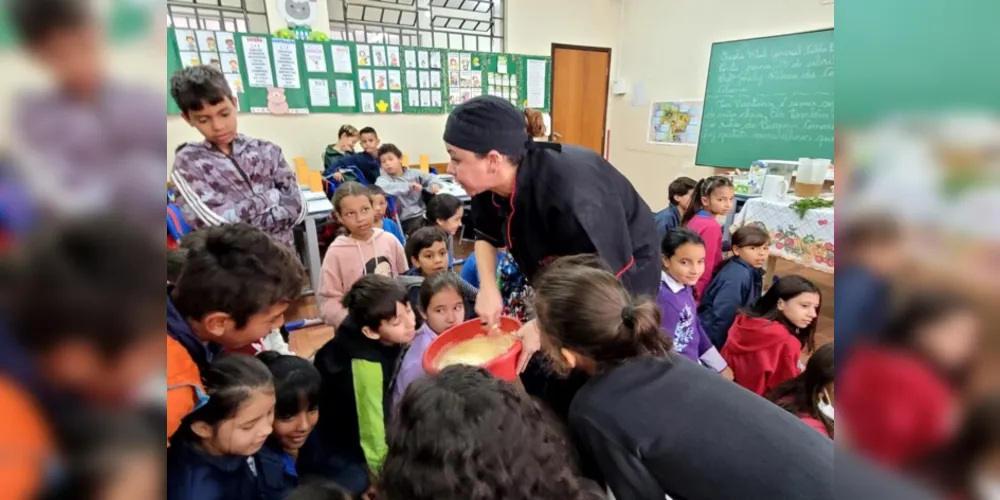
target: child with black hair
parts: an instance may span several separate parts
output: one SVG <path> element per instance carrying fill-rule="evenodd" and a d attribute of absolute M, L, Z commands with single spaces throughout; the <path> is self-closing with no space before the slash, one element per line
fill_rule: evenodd
<path fill-rule="evenodd" d="M 454 258 L 453 242 L 456 235 L 461 228 L 464 211 L 462 202 L 456 197 L 447 193 L 441 193 L 432 197 L 427 204 L 427 210 L 425 217 L 430 224 L 442 230 L 449 235 L 448 244 L 448 266 L 450 270 L 453 266 Z"/>
<path fill-rule="evenodd" d="M 711 176 L 702 179 L 697 183 L 688 208 L 685 212 L 681 223 L 695 231 L 705 241 L 706 253 L 705 272 L 695 286 L 695 297 L 700 300 L 712 277 L 718 263 L 722 261 L 722 229 L 717 218 L 726 215 L 732 210 L 734 195 L 733 184 L 729 178 L 721 176 Z"/>
<path fill-rule="evenodd" d="M 733 370 L 735 382 L 755 393 L 762 396 L 779 385 L 799 375 L 803 368 L 801 357 L 803 350 L 815 351 L 815 334 L 822 298 L 820 289 L 810 281 L 800 276 L 792 275 L 783 278 L 769 289 L 752 307 L 738 314 L 728 334 L 728 339 L 721 352 L 723 357 Z"/>
<path fill-rule="evenodd" d="M 260 452 L 260 459 L 263 467 L 281 471 L 280 480 L 276 477 L 265 485 L 268 495 L 274 498 L 283 499 L 299 485 L 300 479 L 295 464 L 299 450 L 304 446 L 319 418 L 318 410 L 321 382 L 319 371 L 308 361 L 295 355 L 284 355 L 271 351 L 261 353 L 258 357 L 269 369 L 274 379 L 275 395 L 276 401 L 274 415 L 273 431 L 267 442 Z"/>
<path fill-rule="evenodd" d="M 670 337 L 662 332 L 659 308 L 650 297 L 633 297 L 617 278 L 606 270 L 556 260 L 544 271 L 535 285 L 535 299 L 543 350 L 556 370 L 563 373 L 575 368 L 592 375 L 571 401 L 568 422 L 583 455 L 594 458 L 616 499 L 661 499 L 665 497 L 689 499 L 735 498 L 753 500 L 832 500 L 834 445 L 787 412 L 672 352 Z M 403 400 L 416 397 L 415 386 Z M 739 424 L 734 426 L 733 415 L 739 415 Z"/>
<path fill-rule="evenodd" d="M 316 482 L 301 486 L 290 493 L 286 500 L 353 500 L 352 494 L 339 485 L 329 480 L 324 482 Z"/>
<path fill-rule="evenodd" d="M 394 236 L 399 240 L 400 244 L 405 245 L 405 238 L 398 224 L 387 214 L 388 204 L 388 199 L 384 190 L 380 187 L 376 185 L 367 186 L 371 195 L 371 200 L 375 218 L 374 227 L 381 229 Z"/>
<path fill-rule="evenodd" d="M 663 268 L 660 289 L 657 296 L 657 302 L 662 312 L 661 324 L 663 329 L 672 339 L 674 351 L 731 379 L 732 374 L 716 348 L 712 345 L 703 328 L 696 313 L 696 304 L 691 290 L 705 270 L 705 245 L 698 234 L 684 226 L 672 229 L 664 236 L 661 247 Z"/>
<path fill-rule="evenodd" d="M 167 287 L 167 403 L 168 413 L 167 432 L 169 438 L 179 426 L 181 418 L 192 410 L 197 402 L 202 378 L 199 374 L 225 349 L 240 349 L 271 335 L 284 324 L 284 315 L 289 306 L 300 298 L 305 275 L 301 262 L 292 251 L 264 232 L 244 224 L 231 224 L 198 231 L 185 238 L 181 245 L 188 247 L 187 259 L 176 285 Z"/>
<path fill-rule="evenodd" d="M 363 493 L 369 486 L 369 474 L 378 477 L 386 451 L 385 427 L 390 414 L 389 405 L 392 387 L 403 352 L 403 345 L 411 342 L 415 334 L 415 320 L 405 288 L 395 279 L 374 274 L 360 278 L 344 297 L 343 304 L 349 315 L 339 326 L 333 339 L 316 353 L 314 363 L 322 377 L 322 392 L 319 402 L 320 418 L 315 430 L 315 439 L 310 439 L 300 454 L 298 465 L 300 474 L 310 474 L 332 479 L 356 495 Z"/>
<path fill-rule="evenodd" d="M 717 349 L 722 349 L 728 337 L 728 332 L 734 321 L 738 311 L 752 307 L 762 295 L 764 270 L 769 253 L 770 238 L 766 230 L 756 225 L 746 225 L 736 230 L 732 236 L 732 256 L 719 263 L 715 271 L 711 280 L 700 299 L 698 307 L 698 316 L 707 335 Z"/>
<path fill-rule="evenodd" d="M 441 273 L 456 274 L 448 269 L 448 256 L 447 243 L 450 239 L 447 233 L 436 227 L 424 227 L 414 232 L 406 242 L 406 254 L 412 265 L 411 269 L 404 274 L 403 281 L 408 289 L 411 304 L 419 304 L 420 285 L 430 277 Z M 478 290 L 455 274 L 462 297 L 466 300 L 468 307 L 468 312 L 472 315 Z M 423 322 L 423 315 L 419 310 L 416 316 L 420 326 Z M 412 279 L 419 276 L 421 279 Z"/>
<path fill-rule="evenodd" d="M 321 279 L 317 292 L 317 298 L 320 316 L 326 324 L 337 327 L 348 314 L 342 300 L 356 281 L 365 275 L 376 274 L 393 277 L 403 274 L 409 268 L 402 244 L 394 237 L 373 225 L 374 213 L 371 193 L 368 188 L 356 182 L 345 182 L 336 189 L 332 202 L 337 219 L 349 233 L 337 237 L 328 249 L 323 261 Z"/>
<path fill-rule="evenodd" d="M 835 430 L 834 411 L 835 380 L 834 375 L 834 347 L 831 342 L 817 349 L 810 358 L 804 371 L 798 376 L 778 386 L 767 394 L 767 398 L 824 435 L 833 439 Z"/>
<path fill-rule="evenodd" d="M 834 290 L 835 300 L 841 305 L 837 308 L 836 345 L 836 365 L 838 373 L 850 357 L 855 347 L 875 338 L 887 326 L 892 305 L 892 280 L 904 268 L 906 260 L 903 256 L 904 229 L 895 216 L 882 213 L 861 213 L 842 221 L 838 221 L 836 239 L 838 254 L 837 286 Z"/>
<path fill-rule="evenodd" d="M 152 418 L 141 413 L 116 411 L 87 411 L 81 414 L 74 414 L 70 427 L 62 432 L 61 460 L 55 483 L 38 500 L 104 500 L 156 498 L 162 496 L 165 479 L 162 435 L 158 430 L 162 429 L 162 417 Z"/>
<path fill-rule="evenodd" d="M 355 180 L 369 186 L 374 185 L 380 175 L 380 161 L 378 152 L 380 140 L 375 129 L 367 125 L 358 132 L 362 148 L 362 152 L 344 156 L 325 165 L 323 176 L 328 179 L 335 180 L 338 173 L 342 174 L 350 167 L 356 167 L 361 173 L 364 178 Z M 338 182 L 350 179 L 343 177 Z"/>
<path fill-rule="evenodd" d="M 178 148 L 170 177 L 177 193 L 176 204 L 181 208 L 185 221 L 194 228 L 242 222 L 256 226 L 270 234 L 290 248 L 294 248 L 293 228 L 305 218 L 305 207 L 296 175 L 287 162 L 280 147 L 266 140 L 250 138 L 237 132 L 237 110 L 231 88 L 222 73 L 213 67 L 203 65 L 181 69 L 171 78 L 171 96 L 177 104 L 185 121 L 204 136 L 205 142 L 186 143 Z"/>
<path fill-rule="evenodd" d="M 258 454 L 272 431 L 275 403 L 275 395 L 272 375 L 262 362 L 250 356 L 235 354 L 218 359 L 203 373 L 206 397 L 196 410 L 186 417 L 167 454 L 167 500 L 186 500 L 202 498 L 259 498 L 265 500 L 281 500 L 276 496 L 268 495 L 265 485 L 271 482 L 281 470 L 263 466 Z"/>
<path fill-rule="evenodd" d="M 348 123 L 340 127 L 338 131 L 338 139 L 336 143 L 327 145 L 322 158 L 324 169 L 325 170 L 338 160 L 346 156 L 354 153 L 355 147 L 359 140 L 359 134 L 358 129 Z M 342 172 L 336 171 L 332 177 L 335 182 L 343 182 L 345 179 Z M 348 179 L 356 181 L 359 179 Z"/>
<path fill-rule="evenodd" d="M 155 263 L 164 260 L 162 241 L 149 235 L 143 226 L 124 221 L 117 215 L 79 217 L 35 230 L 5 257 L 0 275 L 3 320 L 0 324 L 0 411 L 5 425 L 0 426 L 0 449 L 9 450 L 0 467 L 0 480 L 5 498 L 35 498 L 53 477 L 47 474 L 60 459 L 57 451 L 67 430 L 86 409 L 133 403 L 147 384 L 153 380 L 163 361 L 163 274 Z"/>
<path fill-rule="evenodd" d="M 404 396 L 388 433 L 389 450 L 380 487 L 384 498 L 415 500 L 598 500 L 605 498 L 603 492 L 579 474 L 568 439 L 561 427 L 544 407 L 512 385 L 497 379 L 481 368 L 468 366 L 450 366 L 434 377 L 416 381 Z"/>
<path fill-rule="evenodd" d="M 393 393 L 393 407 L 397 406 L 411 383 L 426 376 L 422 363 L 424 353 L 438 335 L 466 320 L 466 302 L 461 293 L 461 278 L 452 273 L 439 273 L 425 279 L 419 290 L 418 302 L 420 315 L 427 321 L 420 327 L 402 360 L 396 380 Z"/>
<path fill-rule="evenodd" d="M 384 190 L 387 195 L 394 197 L 399 205 L 399 218 L 403 231 L 407 238 L 424 225 L 425 203 L 423 198 L 425 190 L 432 194 L 437 194 L 442 186 L 436 175 L 427 173 L 418 169 L 406 168 L 402 165 L 402 152 L 394 144 L 385 144 L 378 148 L 378 154 L 384 174 L 379 177 L 376 184 Z"/>
<path fill-rule="evenodd" d="M 686 176 L 676 178 L 669 186 L 668 189 L 669 203 L 668 207 L 655 214 L 654 217 L 657 229 L 660 233 L 661 238 L 671 229 L 681 225 L 681 221 L 691 202 L 692 195 L 698 182 Z"/>
<path fill-rule="evenodd" d="M 849 438 L 854 449 L 889 467 L 895 468 L 911 466 L 945 444 L 954 436 L 956 419 L 960 411 L 961 391 L 973 361 L 978 353 L 985 326 L 972 305 L 962 298 L 938 292 L 925 291 L 908 298 L 901 308 L 894 311 L 887 327 L 875 338 L 858 346 L 838 377 L 838 405 L 841 416 L 839 431 Z"/>
<path fill-rule="evenodd" d="M 994 500 L 1000 497 L 1000 393 L 992 393 L 975 402 L 967 412 L 954 439 L 941 450 L 933 454 L 920 469 L 932 478 L 932 481 L 946 498 L 966 500 Z"/>

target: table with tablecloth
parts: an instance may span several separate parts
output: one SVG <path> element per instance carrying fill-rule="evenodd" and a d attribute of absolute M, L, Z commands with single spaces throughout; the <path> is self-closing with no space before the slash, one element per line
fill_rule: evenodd
<path fill-rule="evenodd" d="M 763 226 L 771 236 L 770 254 L 767 267 L 768 275 L 772 274 L 778 257 L 824 272 L 833 273 L 835 260 L 834 231 L 834 211 L 833 207 L 808 210 L 802 217 L 790 205 L 799 198 L 789 195 L 786 199 L 778 200 L 755 198 L 747 200 L 743 208 L 735 217 L 731 230 L 750 224 L 758 224 Z"/>

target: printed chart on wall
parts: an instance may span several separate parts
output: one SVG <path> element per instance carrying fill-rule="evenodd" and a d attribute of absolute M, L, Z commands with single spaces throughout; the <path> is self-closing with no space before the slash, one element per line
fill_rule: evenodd
<path fill-rule="evenodd" d="M 483 73 L 482 59 L 479 54 L 467 52 L 447 52 L 447 69 L 449 89 L 449 106 L 456 106 L 483 94 Z"/>
<path fill-rule="evenodd" d="M 357 83 L 363 113 L 441 113 L 444 89 L 442 80 L 443 52 L 425 48 L 359 44 L 355 47 L 358 63 Z"/>
<path fill-rule="evenodd" d="M 183 67 L 197 66 L 202 64 L 214 66 L 223 72 L 232 92 L 237 98 L 237 109 L 247 110 L 240 107 L 242 95 L 244 91 L 240 62 L 238 56 L 235 38 L 233 33 L 217 31 L 187 30 L 174 30 L 179 57 Z"/>
<path fill-rule="evenodd" d="M 702 112 L 702 100 L 677 100 L 653 102 L 651 106 L 649 125 L 647 133 L 647 142 L 656 144 L 697 146 Z"/>

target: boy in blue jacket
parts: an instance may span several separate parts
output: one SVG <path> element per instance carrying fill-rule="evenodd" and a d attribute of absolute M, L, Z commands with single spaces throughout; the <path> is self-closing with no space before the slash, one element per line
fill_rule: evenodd
<path fill-rule="evenodd" d="M 669 186 L 668 191 L 670 202 L 669 206 L 663 210 L 655 214 L 654 219 L 661 240 L 671 228 L 680 226 L 684 214 L 689 206 L 692 194 L 697 184 L 695 180 L 688 177 L 678 177 Z"/>
<path fill-rule="evenodd" d="M 732 236 L 732 248 L 733 256 L 720 263 L 704 293 L 700 300 L 698 308 L 698 316 L 707 335 L 717 349 L 721 350 L 727 339 L 729 329 L 732 325 L 739 310 L 751 307 L 761 297 L 764 271 L 769 252 L 770 239 L 766 230 L 757 225 L 747 225 L 737 230 Z"/>
<path fill-rule="evenodd" d="M 344 173 L 350 171 L 350 167 L 355 167 L 363 174 L 363 179 L 356 179 L 357 181 L 369 186 L 374 185 L 380 174 L 381 166 L 378 153 L 380 142 L 377 132 L 371 127 L 364 127 L 359 131 L 360 140 L 363 150 L 362 152 L 344 156 L 325 166 L 323 174 L 324 178 L 340 183 L 344 181 Z"/>

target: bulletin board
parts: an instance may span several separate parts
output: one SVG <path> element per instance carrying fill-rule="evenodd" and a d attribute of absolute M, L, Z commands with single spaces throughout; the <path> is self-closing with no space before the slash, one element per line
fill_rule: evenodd
<path fill-rule="evenodd" d="M 273 114 L 342 113 L 407 114 L 444 114 L 457 105 L 479 95 L 495 95 L 509 100 L 520 108 L 527 106 L 549 111 L 549 57 L 455 51 L 419 47 L 366 44 L 342 41 L 289 40 L 263 35 L 168 28 L 168 80 L 180 68 L 198 64 L 214 64 L 223 72 L 235 96 L 241 112 Z M 171 98 L 168 103 L 168 114 L 180 114 Z M 529 61 L 533 61 L 534 70 L 529 77 Z M 536 93 L 529 94 L 532 83 Z"/>

